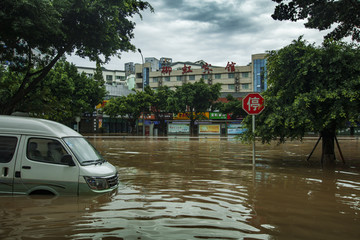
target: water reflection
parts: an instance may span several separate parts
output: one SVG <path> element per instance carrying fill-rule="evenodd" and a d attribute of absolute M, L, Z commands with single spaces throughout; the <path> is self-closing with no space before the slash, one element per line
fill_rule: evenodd
<path fill-rule="evenodd" d="M 5 239 L 22 238 L 56 238 L 60 237 L 72 239 L 258 239 L 360 239 L 359 223 L 360 197 L 359 141 L 347 142 L 342 148 L 348 165 L 339 167 L 334 171 L 325 171 L 320 168 L 320 164 L 316 159 L 320 153 L 315 151 L 310 164 L 305 161 L 312 148 L 315 141 L 297 142 L 281 145 L 257 145 L 257 163 L 254 169 L 252 165 L 252 150 L 250 145 L 241 144 L 235 140 L 178 138 L 164 139 L 121 139 L 96 138 L 90 140 L 111 163 L 117 167 L 121 180 L 121 185 L 116 193 L 93 198 L 73 197 L 58 197 L 54 199 L 33 199 L 26 197 L 0 197 L 0 236 Z"/>

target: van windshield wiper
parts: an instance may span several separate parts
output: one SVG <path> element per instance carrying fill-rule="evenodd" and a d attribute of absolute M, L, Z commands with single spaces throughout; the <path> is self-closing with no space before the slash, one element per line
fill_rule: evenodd
<path fill-rule="evenodd" d="M 95 165 L 99 163 L 101 164 L 107 161 L 103 159 L 98 159 L 96 160 L 88 160 L 81 162 L 84 164 L 90 164 L 94 163 Z"/>

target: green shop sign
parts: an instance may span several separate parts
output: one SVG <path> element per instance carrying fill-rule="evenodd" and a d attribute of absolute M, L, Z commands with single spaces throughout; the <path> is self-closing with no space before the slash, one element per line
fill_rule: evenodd
<path fill-rule="evenodd" d="M 220 113 L 214 112 L 212 113 L 210 113 L 209 116 L 210 119 L 222 119 L 226 120 L 227 118 L 227 114 Z"/>

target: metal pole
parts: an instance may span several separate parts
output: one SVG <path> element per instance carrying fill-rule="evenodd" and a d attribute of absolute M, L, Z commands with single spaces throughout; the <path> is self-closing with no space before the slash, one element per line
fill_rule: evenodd
<path fill-rule="evenodd" d="M 253 154 L 252 163 L 254 167 L 255 165 L 255 115 L 252 115 L 252 125 L 253 141 Z"/>
<path fill-rule="evenodd" d="M 141 55 L 142 59 L 142 90 L 144 93 L 144 85 L 145 81 L 144 74 L 144 59 L 140 48 L 139 47 L 138 51 Z M 143 112 L 142 116 L 143 132 L 143 136 L 145 136 L 145 126 L 144 111 Z"/>

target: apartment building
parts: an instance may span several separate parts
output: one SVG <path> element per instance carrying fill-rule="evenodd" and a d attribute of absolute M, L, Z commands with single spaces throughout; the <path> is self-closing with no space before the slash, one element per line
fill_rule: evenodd
<path fill-rule="evenodd" d="M 130 86 L 134 87 L 133 80 L 131 80 L 131 74 L 127 79 L 125 76 L 125 71 L 117 70 L 110 70 L 103 68 L 102 69 L 103 77 L 105 82 L 105 86 L 107 93 L 105 100 L 107 100 L 113 97 L 125 96 L 129 95 L 132 91 L 129 88 L 129 82 L 127 81 L 130 81 Z M 79 73 L 85 72 L 84 73 L 89 77 L 93 77 L 95 73 L 96 69 L 97 68 L 81 67 L 77 67 Z"/>
<path fill-rule="evenodd" d="M 119 70 L 109 70 L 107 69 L 102 67 L 102 71 L 104 80 L 106 84 L 111 85 L 127 85 L 125 71 Z M 85 67 L 81 67 L 77 66 L 78 72 L 80 73 L 84 72 L 88 77 L 93 77 L 95 73 L 96 69 L 97 68 Z"/>
<path fill-rule="evenodd" d="M 199 81 L 202 79 L 210 85 L 213 84 L 218 83 L 222 84 L 221 95 L 224 96 L 231 94 L 237 96 L 242 96 L 255 91 L 259 92 L 265 90 L 267 86 L 266 81 L 266 54 L 254 54 L 250 64 L 246 66 L 236 66 L 236 64 L 232 62 L 228 62 L 227 66 L 212 66 L 204 61 L 190 62 L 171 62 L 167 65 L 163 65 L 158 71 L 151 71 L 151 64 L 149 63 L 135 65 L 135 90 L 142 90 L 144 86 L 149 86 L 153 89 L 156 89 L 161 86 L 167 86 L 174 90 L 176 86 L 180 86 L 185 83 L 193 83 Z"/>

